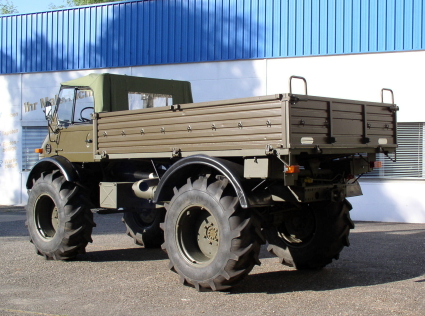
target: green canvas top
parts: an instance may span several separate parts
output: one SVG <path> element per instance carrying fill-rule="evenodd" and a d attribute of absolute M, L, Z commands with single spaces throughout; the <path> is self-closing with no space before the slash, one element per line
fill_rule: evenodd
<path fill-rule="evenodd" d="M 167 94 L 172 95 L 174 104 L 193 103 L 190 81 L 183 81 L 149 78 L 105 73 L 103 74 L 92 74 L 76 79 L 61 83 L 62 87 L 69 87 L 89 88 L 93 91 L 95 102 L 95 112 L 106 112 L 128 110 L 128 92 L 136 92 L 160 94 Z"/>

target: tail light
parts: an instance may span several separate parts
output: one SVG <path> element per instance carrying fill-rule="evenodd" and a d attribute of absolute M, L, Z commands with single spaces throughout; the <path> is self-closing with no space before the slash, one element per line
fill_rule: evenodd
<path fill-rule="evenodd" d="M 298 165 L 289 165 L 291 166 L 286 166 L 285 169 L 285 173 L 290 174 L 295 173 L 299 173 L 300 171 L 300 166 Z"/>
<path fill-rule="evenodd" d="M 370 167 L 374 169 L 377 168 L 382 168 L 382 162 L 380 161 L 371 161 L 370 163 Z"/>

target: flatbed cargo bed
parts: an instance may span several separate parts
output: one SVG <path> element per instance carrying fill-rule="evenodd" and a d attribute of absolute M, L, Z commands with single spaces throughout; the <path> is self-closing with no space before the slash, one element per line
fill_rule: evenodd
<path fill-rule="evenodd" d="M 95 134 L 97 134 L 96 155 L 108 155 L 110 159 L 128 157 L 168 157 L 172 155 L 188 156 L 198 153 L 208 153 L 220 156 L 259 156 L 266 155 L 266 145 L 280 150 L 281 154 L 308 152 L 319 149 L 326 153 L 380 152 L 382 147 L 390 153 L 396 148 L 396 113 L 394 104 L 350 100 L 291 94 L 276 94 L 274 95 L 209 102 L 183 104 L 156 108 L 98 113 Z"/>

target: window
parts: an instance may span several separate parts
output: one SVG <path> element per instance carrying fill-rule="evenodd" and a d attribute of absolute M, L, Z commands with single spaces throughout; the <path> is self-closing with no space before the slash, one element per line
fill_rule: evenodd
<path fill-rule="evenodd" d="M 365 178 L 417 179 L 425 179 L 425 166 L 423 161 L 425 154 L 425 141 L 424 137 L 425 127 L 425 123 L 398 123 L 397 127 L 398 135 L 398 146 L 396 156 L 396 163 L 392 161 L 383 154 L 377 155 L 377 160 L 382 161 L 382 168 L 376 169 L 372 172 L 364 175 Z M 388 155 L 393 159 L 395 156 L 393 153 Z"/>
<path fill-rule="evenodd" d="M 72 123 L 84 123 L 92 121 L 90 115 L 94 110 L 94 101 L 93 92 L 90 90 L 77 89 L 71 88 L 62 89 L 59 96 L 59 101 L 57 114 L 58 118 L 58 122 L 63 125 L 68 125 Z M 75 110 L 74 107 L 74 102 L 75 104 Z"/>
<path fill-rule="evenodd" d="M 72 115 L 73 107 L 74 103 L 75 91 L 74 89 L 63 89 L 60 91 L 58 109 L 57 111 L 58 121 L 61 124 L 67 125 L 71 123 L 72 121 Z"/>
<path fill-rule="evenodd" d="M 74 122 L 82 122 L 82 123 L 91 121 L 91 117 L 90 114 L 94 112 L 94 101 L 93 92 L 90 90 L 77 90 L 76 96 L 74 116 Z"/>
<path fill-rule="evenodd" d="M 172 95 L 158 94 L 138 92 L 128 92 L 128 98 L 129 110 L 149 108 L 167 106 L 172 105 L 173 103 Z"/>
<path fill-rule="evenodd" d="M 44 140 L 47 135 L 48 131 L 46 127 L 23 127 L 23 133 L 22 156 L 22 171 L 29 171 L 35 164 L 39 159 L 39 154 L 33 151 L 37 148 L 41 148 L 42 144 Z"/>

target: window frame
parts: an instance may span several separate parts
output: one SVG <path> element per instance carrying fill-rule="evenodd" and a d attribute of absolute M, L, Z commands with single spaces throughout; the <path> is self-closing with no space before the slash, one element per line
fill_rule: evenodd
<path fill-rule="evenodd" d="M 75 114 L 77 98 L 77 95 L 78 91 L 83 91 L 87 90 L 92 92 L 93 104 L 93 112 L 94 114 L 95 104 L 95 100 L 94 91 L 89 87 L 78 87 L 66 86 L 62 86 L 60 89 L 54 112 L 59 125 L 65 126 L 74 125 L 87 124 L 91 124 L 93 120 L 83 122 L 81 121 L 76 121 Z M 72 107 L 71 116 L 71 120 L 69 124 L 68 125 L 64 124 L 59 124 L 58 112 L 60 108 L 60 100 L 61 100 L 60 96 L 63 90 L 65 90 L 66 89 L 73 89 L 74 94 Z"/>
<path fill-rule="evenodd" d="M 78 124 L 76 125 L 83 124 L 90 124 L 92 123 L 92 119 L 91 119 L 88 121 L 75 121 L 75 113 L 77 102 L 78 91 L 91 91 L 92 95 L 91 96 L 93 99 L 93 104 L 92 109 L 93 107 L 93 112 L 94 114 L 95 107 L 94 92 L 91 88 L 87 87 L 75 87 L 74 97 L 73 116 L 72 124 Z"/>
<path fill-rule="evenodd" d="M 171 94 L 155 93 L 147 92 L 131 91 L 127 91 L 128 101 L 128 110 L 137 110 L 155 108 L 159 108 L 173 105 L 174 101 L 174 96 Z M 152 97 L 152 105 L 151 107 L 147 106 L 145 107 L 143 103 L 144 99 L 141 98 L 142 101 L 142 107 L 136 107 L 132 108 L 132 105 L 130 101 L 130 96 L 134 96 L 132 95 L 140 95 L 140 98 L 143 95 L 147 96 L 147 98 Z M 155 98 L 161 98 L 165 99 L 165 105 L 155 106 Z"/>

